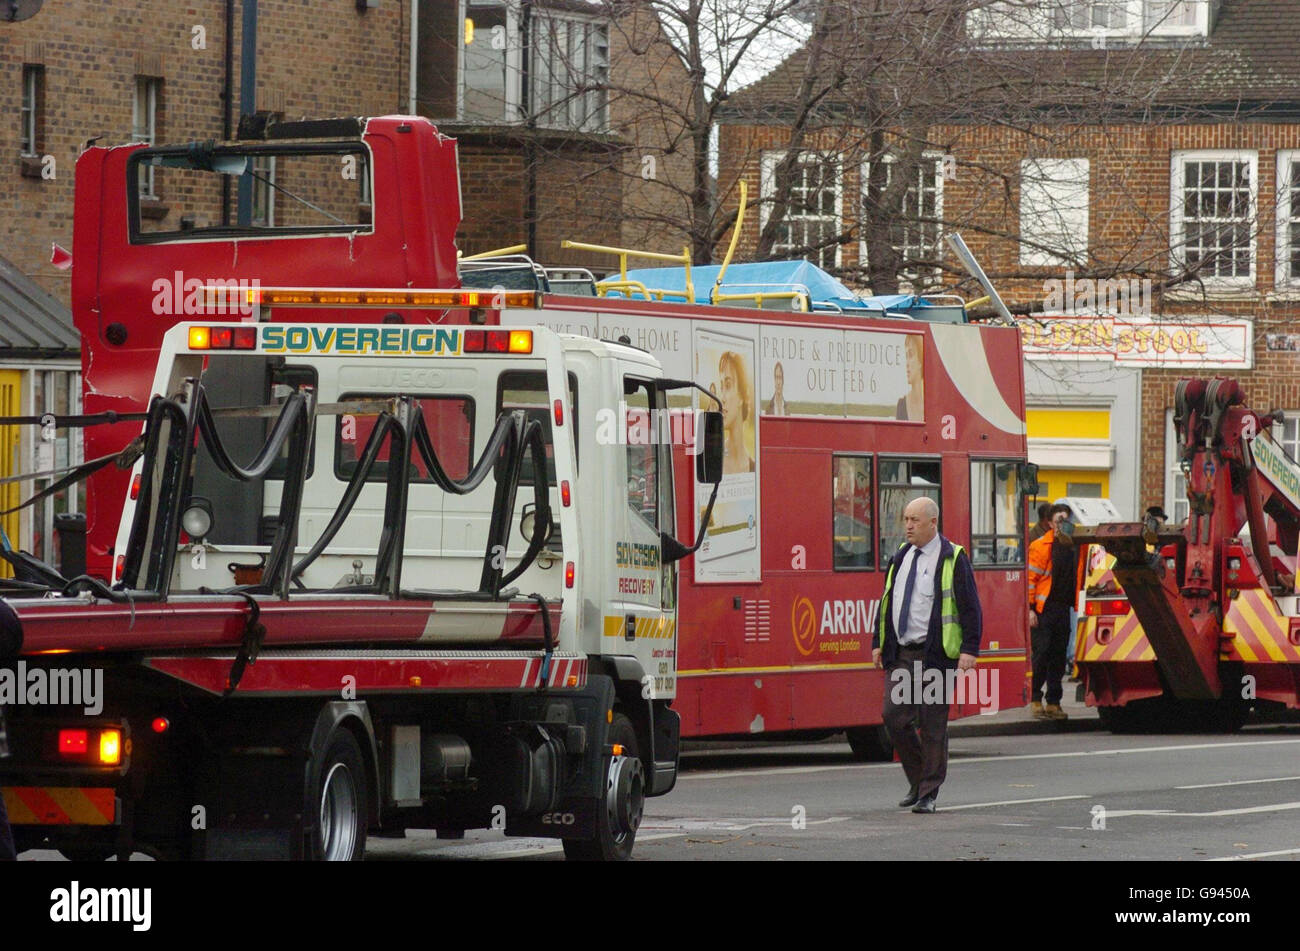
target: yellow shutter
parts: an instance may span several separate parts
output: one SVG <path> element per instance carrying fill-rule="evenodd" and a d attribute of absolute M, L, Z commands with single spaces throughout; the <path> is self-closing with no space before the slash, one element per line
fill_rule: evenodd
<path fill-rule="evenodd" d="M 20 460 L 21 427 L 14 425 L 0 426 L 0 478 L 17 474 L 22 471 Z M 16 416 L 21 414 L 21 370 L 0 370 L 0 416 Z M 21 548 L 19 537 L 20 512 L 11 512 L 0 517 L 0 523 L 14 548 Z M 0 510 L 8 509 L 21 503 L 21 485 L 17 483 L 0 484 Z M 13 571 L 8 562 L 0 560 L 0 577 L 12 577 Z"/>

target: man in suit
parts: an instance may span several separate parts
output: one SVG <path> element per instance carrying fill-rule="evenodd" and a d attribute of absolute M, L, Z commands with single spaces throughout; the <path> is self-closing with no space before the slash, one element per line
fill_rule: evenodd
<path fill-rule="evenodd" d="M 937 531 L 938 505 L 928 497 L 913 498 L 904 509 L 905 542 L 890 560 L 873 646 L 873 662 L 889 669 L 883 706 L 883 721 L 897 752 L 911 788 L 899 805 L 918 813 L 933 813 L 940 786 L 946 778 L 948 733 L 947 726 L 954 672 L 974 669 L 981 642 L 982 617 L 969 556 Z M 919 675 L 926 680 L 941 676 L 944 686 L 941 699 L 921 700 L 922 691 L 913 684 Z"/>

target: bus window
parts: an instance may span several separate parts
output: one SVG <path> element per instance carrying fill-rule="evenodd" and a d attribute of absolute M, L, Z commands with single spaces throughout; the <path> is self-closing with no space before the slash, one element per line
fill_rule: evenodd
<path fill-rule="evenodd" d="M 474 401 L 466 396 L 426 396 L 416 396 L 416 402 L 422 413 L 435 452 L 447 475 L 453 479 L 463 479 L 469 471 L 473 446 Z M 368 414 L 344 415 L 338 417 L 336 431 L 335 474 L 340 480 L 350 479 L 375 425 L 376 416 Z M 387 438 L 382 445 L 367 481 L 386 481 L 389 444 Z M 415 483 L 432 481 L 422 458 L 412 445 L 410 482 Z M 387 394 L 354 393 L 343 394 L 340 401 L 386 398 Z"/>
<path fill-rule="evenodd" d="M 971 552 L 973 564 L 1024 565 L 1023 537 L 1024 531 L 1015 462 L 980 461 L 971 463 Z"/>
<path fill-rule="evenodd" d="M 511 371 L 502 372 L 498 380 L 497 403 L 497 414 L 518 409 L 524 409 L 529 418 L 539 420 L 542 424 L 546 448 L 548 481 L 553 487 L 556 483 L 551 432 L 551 411 L 548 399 L 545 371 Z M 577 450 L 578 388 L 576 374 L 570 373 L 568 377 L 570 419 L 575 427 L 573 438 L 576 456 Z M 533 478 L 531 457 L 530 453 L 524 457 L 520 472 L 520 484 L 530 484 Z"/>
<path fill-rule="evenodd" d="M 832 513 L 833 561 L 835 570 L 870 569 L 874 564 L 874 534 L 872 526 L 872 460 L 870 456 L 834 455 L 832 469 Z"/>
<path fill-rule="evenodd" d="M 882 458 L 879 462 L 879 528 L 881 541 L 882 565 L 888 563 L 888 559 L 904 542 L 903 510 L 912 499 L 923 496 L 933 499 L 942 509 L 941 494 L 941 460 L 888 459 Z M 942 530 L 942 515 L 939 524 Z"/>

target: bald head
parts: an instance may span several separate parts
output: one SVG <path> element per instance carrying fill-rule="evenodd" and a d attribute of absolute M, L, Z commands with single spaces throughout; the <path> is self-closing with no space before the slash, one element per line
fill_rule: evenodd
<path fill-rule="evenodd" d="M 929 543 L 937 533 L 938 506 L 931 498 L 922 496 L 911 500 L 904 509 L 903 515 L 906 541 L 920 548 Z"/>

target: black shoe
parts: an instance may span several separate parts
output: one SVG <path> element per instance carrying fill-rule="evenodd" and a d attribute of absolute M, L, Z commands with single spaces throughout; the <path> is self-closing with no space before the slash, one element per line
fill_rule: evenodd
<path fill-rule="evenodd" d="M 919 792 L 917 787 L 913 786 L 907 795 L 898 804 L 900 808 L 904 808 L 912 806 L 918 802 L 919 798 Z"/>
<path fill-rule="evenodd" d="M 937 794 L 933 793 L 920 798 L 912 808 L 912 813 L 931 814 L 936 811 L 936 804 Z"/>

